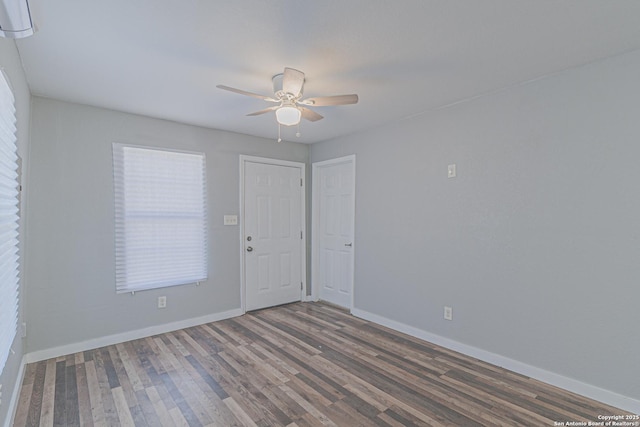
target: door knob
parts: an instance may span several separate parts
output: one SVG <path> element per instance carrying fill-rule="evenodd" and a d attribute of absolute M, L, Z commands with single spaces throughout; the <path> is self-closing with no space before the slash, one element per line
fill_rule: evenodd
<path fill-rule="evenodd" d="M 350 247 L 352 246 L 352 243 L 347 243 L 343 246 Z"/>
<path fill-rule="evenodd" d="M 252 252 L 253 250 L 254 249 L 250 246 L 248 246 L 246 250 L 248 251 L 246 252 Z"/>

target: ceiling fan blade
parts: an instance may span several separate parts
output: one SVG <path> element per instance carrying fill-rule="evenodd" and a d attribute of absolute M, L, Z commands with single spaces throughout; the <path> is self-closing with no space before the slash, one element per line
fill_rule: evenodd
<path fill-rule="evenodd" d="M 248 116 L 255 116 L 267 113 L 275 110 L 279 108 L 281 106 L 277 105 L 276 106 L 268 107 L 268 108 L 252 113 L 246 115 Z"/>
<path fill-rule="evenodd" d="M 279 101 L 270 97 L 250 92 L 239 89 L 234 88 L 223 85 L 216 85 L 217 88 L 229 91 L 243 95 L 249 96 L 270 102 L 279 102 Z"/>
<path fill-rule="evenodd" d="M 314 122 L 323 119 L 323 116 L 310 109 L 300 106 L 297 107 L 301 110 L 301 116 L 307 120 Z"/>
<path fill-rule="evenodd" d="M 359 99 L 357 94 L 350 94 L 346 95 L 327 96 L 319 97 L 314 97 L 299 101 L 300 104 L 312 106 L 332 106 L 341 105 L 356 104 Z"/>
<path fill-rule="evenodd" d="M 298 97 L 301 93 L 305 78 L 305 74 L 298 70 L 290 68 L 284 68 L 283 83 L 282 89 L 286 93 L 292 94 L 294 97 Z"/>

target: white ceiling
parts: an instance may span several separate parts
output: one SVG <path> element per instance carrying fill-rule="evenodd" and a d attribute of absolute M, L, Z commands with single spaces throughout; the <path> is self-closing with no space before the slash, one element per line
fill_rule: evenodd
<path fill-rule="evenodd" d="M 631 50 L 640 49 L 640 0 L 175 0 L 29 0 L 38 33 L 17 43 L 32 94 L 186 123 L 276 139 L 277 127 L 273 113 L 249 118 L 245 115 L 272 104 L 215 88 L 218 83 L 271 96 L 271 77 L 287 66 L 306 72 L 305 97 L 357 93 L 361 99 L 357 105 L 314 108 L 326 119 L 313 123 L 302 121 L 299 139 L 292 128 L 283 129 L 283 139 L 311 143 L 363 130 L 558 71 Z"/>

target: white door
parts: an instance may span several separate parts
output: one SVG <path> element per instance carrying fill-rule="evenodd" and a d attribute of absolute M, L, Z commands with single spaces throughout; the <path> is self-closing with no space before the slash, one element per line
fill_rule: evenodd
<path fill-rule="evenodd" d="M 354 272 L 354 219 L 355 197 L 355 156 L 347 157 L 313 164 L 313 174 L 314 192 L 313 196 L 314 230 L 314 257 L 314 289 L 317 289 L 317 298 L 347 308 L 352 308 Z"/>
<path fill-rule="evenodd" d="M 243 234 L 245 297 L 245 311 L 253 310 L 301 300 L 303 279 L 303 194 L 302 179 L 304 172 L 304 167 L 248 161 L 244 161 L 244 193 Z"/>

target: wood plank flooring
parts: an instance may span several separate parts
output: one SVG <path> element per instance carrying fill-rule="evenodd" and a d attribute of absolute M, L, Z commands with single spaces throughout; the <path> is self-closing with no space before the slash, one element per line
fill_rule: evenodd
<path fill-rule="evenodd" d="M 598 421 L 598 415 L 620 415 L 626 412 L 351 316 L 344 311 L 323 303 L 297 303 L 254 312 L 235 318 L 35 363 L 27 366 L 14 426 L 414 426 L 553 426 L 555 422 Z"/>

